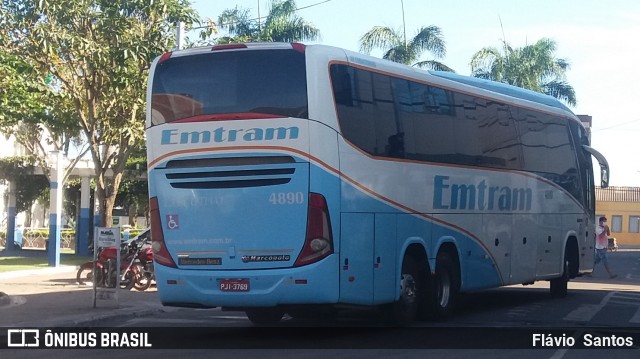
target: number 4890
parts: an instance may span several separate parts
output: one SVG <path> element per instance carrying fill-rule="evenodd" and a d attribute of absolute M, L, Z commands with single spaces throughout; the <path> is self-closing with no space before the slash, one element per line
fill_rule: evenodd
<path fill-rule="evenodd" d="M 303 204 L 305 201 L 305 197 L 303 192 L 281 192 L 277 193 L 271 193 L 269 198 L 269 202 L 274 205 L 284 205 Z"/>

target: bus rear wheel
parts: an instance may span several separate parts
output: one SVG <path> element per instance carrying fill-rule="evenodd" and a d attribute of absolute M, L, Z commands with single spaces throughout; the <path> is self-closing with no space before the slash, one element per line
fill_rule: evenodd
<path fill-rule="evenodd" d="M 456 274 L 455 265 L 449 254 L 443 252 L 437 255 L 435 273 L 431 276 L 428 294 L 429 310 L 429 316 L 437 320 L 443 320 L 452 315 L 455 295 L 458 287 L 457 283 L 458 279 Z"/>
<path fill-rule="evenodd" d="M 259 325 L 273 325 L 279 323 L 284 315 L 284 311 L 278 308 L 256 308 L 254 309 L 246 310 L 245 313 L 250 321 L 254 324 Z"/>

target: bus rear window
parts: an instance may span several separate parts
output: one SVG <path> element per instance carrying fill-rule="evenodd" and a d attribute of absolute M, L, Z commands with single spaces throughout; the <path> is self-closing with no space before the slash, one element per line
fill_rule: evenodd
<path fill-rule="evenodd" d="M 304 54 L 293 50 L 239 50 L 241 51 L 218 52 L 171 58 L 158 64 L 153 77 L 152 92 L 152 125 L 187 119 L 197 116 L 248 113 L 304 118 L 308 118 L 307 103 L 306 71 Z"/>

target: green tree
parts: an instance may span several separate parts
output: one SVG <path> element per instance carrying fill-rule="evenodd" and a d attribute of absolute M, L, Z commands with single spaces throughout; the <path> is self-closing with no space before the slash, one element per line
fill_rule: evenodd
<path fill-rule="evenodd" d="M 148 224 L 149 205 L 148 184 L 147 180 L 142 178 L 147 172 L 147 166 L 146 147 L 142 147 L 132 152 L 131 156 L 127 160 L 125 175 L 117 196 L 116 205 L 120 207 L 126 208 L 129 215 L 129 223 L 135 225 L 137 216 L 145 216 Z"/>
<path fill-rule="evenodd" d="M 473 76 L 505 83 L 542 93 L 552 96 L 573 106 L 577 103 L 574 89 L 566 81 L 566 72 L 569 68 L 569 63 L 564 59 L 556 58 L 555 53 L 557 46 L 553 40 L 542 38 L 534 44 L 515 49 L 505 41 L 502 42 L 502 48 L 488 47 L 482 49 L 474 54 L 470 63 Z"/>
<path fill-rule="evenodd" d="M 5 50 L 6 37 L 0 41 L 0 132 L 8 136 L 13 135 L 15 140 L 25 148 L 27 153 L 35 159 L 34 165 L 47 169 L 47 155 L 52 143 L 56 149 L 68 150 L 69 143 L 79 138 L 80 128 L 77 119 L 70 110 L 71 106 L 67 98 L 56 89 L 53 77 L 49 74 L 43 73 L 27 58 L 20 57 Z M 20 183 L 17 185 L 28 185 L 28 183 Z M 48 176 L 48 171 L 43 172 Z"/>
<path fill-rule="evenodd" d="M 375 26 L 360 38 L 360 51 L 364 53 L 369 54 L 375 47 L 384 51 L 382 58 L 407 65 L 434 70 L 454 72 L 451 68 L 436 60 L 445 56 L 446 52 L 446 46 L 440 28 L 434 25 L 420 28 L 415 35 L 411 39 L 407 40 L 405 35 L 401 32 L 385 26 Z M 431 52 L 435 58 L 434 60 L 419 61 L 422 55 L 426 51 Z"/>
<path fill-rule="evenodd" d="M 44 75 L 50 74 L 58 85 L 60 94 L 70 104 L 83 136 L 88 143 L 95 170 L 96 194 L 102 215 L 102 225 L 111 224 L 111 213 L 129 154 L 143 142 L 146 84 L 151 61 L 158 55 L 173 47 L 175 43 L 175 24 L 180 21 L 188 23 L 196 22 L 196 14 L 187 0 L 2 0 L 0 11 L 0 30 L 3 49 L 17 58 L 25 59 Z M 107 176 L 107 171 L 112 171 L 112 176 Z"/>
<path fill-rule="evenodd" d="M 256 41 L 279 42 L 291 42 L 307 40 L 316 40 L 319 36 L 319 30 L 314 26 L 296 14 L 296 5 L 295 0 L 273 0 L 270 4 L 270 8 L 264 22 L 259 19 L 251 18 L 249 10 L 237 8 L 224 10 L 218 19 L 218 26 L 228 31 L 230 36 L 219 39 L 218 42 L 223 43 L 231 43 Z"/>
<path fill-rule="evenodd" d="M 42 101 L 49 96 L 55 97 L 56 93 L 46 84 L 46 78 L 39 72 L 28 62 L 16 55 L 10 53 L 0 46 L 0 124 L 3 130 L 12 126 L 17 125 L 24 120 L 33 123 L 39 123 L 46 122 L 48 114 L 52 109 L 49 105 L 50 101 Z M 7 40 L 0 37 L 0 45 L 1 45 Z"/>

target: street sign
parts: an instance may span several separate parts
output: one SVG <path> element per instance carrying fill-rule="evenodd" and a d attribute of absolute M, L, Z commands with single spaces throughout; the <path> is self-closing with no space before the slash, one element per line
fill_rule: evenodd
<path fill-rule="evenodd" d="M 97 303 L 97 299 L 106 300 L 111 299 L 115 299 L 118 305 L 118 290 L 120 286 L 120 273 L 121 261 L 120 254 L 121 236 L 120 227 L 96 227 L 94 233 L 94 247 L 93 270 L 92 281 L 93 279 L 93 307 L 95 308 Z M 101 251 L 107 251 L 115 253 L 114 258 L 100 259 L 99 255 Z M 102 278 L 99 288 L 97 282 L 98 278 Z M 98 271 L 102 271 L 103 275 L 96 275 Z M 104 284 L 110 284 L 108 287 Z"/>

